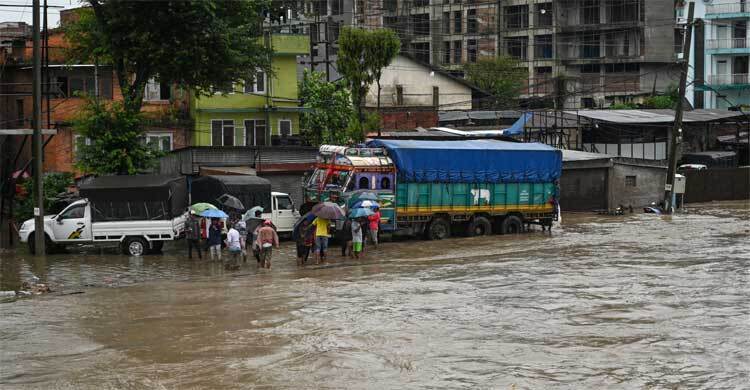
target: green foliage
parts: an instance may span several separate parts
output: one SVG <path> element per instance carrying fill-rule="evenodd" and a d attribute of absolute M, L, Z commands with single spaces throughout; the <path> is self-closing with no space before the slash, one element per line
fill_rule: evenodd
<path fill-rule="evenodd" d="M 300 97 L 304 103 L 304 107 L 311 111 L 301 114 L 301 127 L 308 142 L 313 145 L 318 146 L 323 143 L 344 144 L 348 141 L 350 137 L 347 131 L 349 123 L 354 113 L 349 92 L 340 83 L 326 82 L 322 73 L 305 70 L 303 78 L 300 84 Z"/>
<path fill-rule="evenodd" d="M 475 63 L 466 64 L 464 70 L 466 79 L 468 80 L 479 88 L 493 94 L 495 108 L 508 108 L 515 107 L 520 93 L 528 76 L 528 72 L 526 68 L 520 66 L 520 62 L 516 58 L 501 56 L 496 57 L 486 57 L 478 59 Z"/>
<path fill-rule="evenodd" d="M 652 96 L 644 99 L 643 107 L 650 109 L 674 109 L 677 101 L 670 96 L 663 95 L 661 96 Z"/>
<path fill-rule="evenodd" d="M 86 0 L 92 6 L 79 11 L 82 17 L 65 32 L 70 48 L 69 53 L 75 61 L 107 60 L 113 65 L 125 102 L 125 108 L 130 111 L 139 111 L 142 104 L 144 86 L 154 76 L 159 82 L 189 86 L 201 95 L 210 93 L 213 86 L 253 79 L 258 68 L 270 72 L 270 52 L 263 46 L 262 31 L 262 11 L 268 7 L 269 2 L 265 0 L 249 1 L 199 0 L 187 1 L 175 0 L 161 1 Z"/>
<path fill-rule="evenodd" d="M 628 109 L 634 109 L 638 108 L 636 104 L 632 103 L 617 103 L 609 106 L 609 109 L 617 110 Z"/>
<path fill-rule="evenodd" d="M 49 211 L 52 207 L 57 196 L 62 193 L 66 192 L 68 187 L 74 184 L 73 173 L 47 173 L 43 179 L 44 205 L 44 211 Z M 14 213 L 17 221 L 22 222 L 33 217 L 33 210 L 35 206 L 35 198 L 33 190 L 33 179 L 28 179 L 22 185 L 23 189 L 27 196 L 18 202 Z"/>
<path fill-rule="evenodd" d="M 76 167 L 87 172 L 101 175 L 106 174 L 132 175 L 146 170 L 153 167 L 162 153 L 145 143 L 142 132 L 142 119 L 139 113 L 126 110 L 121 102 L 113 102 L 109 105 L 89 99 L 73 123 L 74 132 L 80 136 L 76 154 L 77 160 Z M 84 142 L 85 138 L 90 140 L 88 145 Z"/>
<path fill-rule="evenodd" d="M 337 63 L 338 70 L 344 78 L 351 90 L 352 102 L 357 110 L 357 116 L 362 123 L 365 119 L 362 109 L 363 102 L 369 88 L 373 82 L 379 81 L 383 68 L 389 65 L 397 55 L 400 49 L 400 41 L 394 31 L 387 29 L 366 30 L 352 27 L 343 27 L 339 37 L 339 47 Z"/>

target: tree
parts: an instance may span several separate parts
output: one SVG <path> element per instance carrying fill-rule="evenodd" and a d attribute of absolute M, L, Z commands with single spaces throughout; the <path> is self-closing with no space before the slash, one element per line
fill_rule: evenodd
<path fill-rule="evenodd" d="M 76 167 L 90 173 L 99 174 L 107 174 L 130 175 L 144 171 L 155 166 L 157 158 L 161 156 L 160 152 L 146 143 L 142 135 L 142 119 L 139 112 L 128 111 L 121 102 L 112 102 L 106 103 L 88 99 L 83 108 L 73 122 L 74 133 L 81 135 L 78 142 L 76 155 L 77 159 Z"/>
<path fill-rule="evenodd" d="M 390 29 L 367 30 L 351 27 L 343 27 L 339 36 L 339 47 L 337 64 L 339 73 L 344 77 L 351 90 L 352 102 L 355 106 L 358 120 L 363 123 L 365 119 L 363 112 L 363 102 L 371 84 L 377 80 L 379 89 L 379 81 L 383 68 L 389 65 L 399 52 L 400 48 L 400 42 L 396 34 Z"/>
<path fill-rule="evenodd" d="M 317 146 L 323 143 L 346 144 L 351 138 L 347 130 L 350 122 L 354 115 L 350 95 L 342 84 L 334 82 L 325 82 L 323 73 L 305 70 L 300 86 L 300 96 L 305 108 L 309 110 L 301 115 L 301 126 L 305 131 L 305 137 L 311 144 Z"/>
<path fill-rule="evenodd" d="M 270 72 L 270 56 L 261 39 L 263 12 L 269 5 L 268 1 L 178 0 L 150 1 L 87 0 L 91 7 L 79 10 L 79 20 L 66 30 L 66 38 L 70 47 L 69 52 L 74 61 L 106 60 L 112 64 L 123 95 L 125 111 L 140 112 L 144 88 L 149 79 L 156 78 L 160 83 L 187 85 L 199 94 L 212 93 L 213 87 L 252 79 L 259 68 Z"/>
<path fill-rule="evenodd" d="M 44 175 L 43 181 L 44 203 L 44 210 L 47 211 L 53 210 L 54 203 L 58 195 L 66 192 L 68 188 L 74 184 L 73 173 L 49 173 Z M 27 180 L 21 185 L 26 196 L 17 203 L 15 210 L 16 220 L 21 222 L 33 218 L 33 210 L 36 206 L 35 201 L 35 197 L 33 191 L 33 180 Z"/>
<path fill-rule="evenodd" d="M 527 68 L 519 66 L 520 62 L 516 59 L 511 57 L 497 56 L 499 57 L 486 57 L 478 59 L 476 63 L 466 64 L 464 68 L 466 79 L 481 89 L 485 90 L 493 95 L 493 102 L 496 108 L 514 107 L 520 93 L 528 76 Z"/>

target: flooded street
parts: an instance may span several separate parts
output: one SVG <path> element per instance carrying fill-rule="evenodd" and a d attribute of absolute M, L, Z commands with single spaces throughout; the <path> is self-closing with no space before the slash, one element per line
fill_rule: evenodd
<path fill-rule="evenodd" d="M 131 258 L 110 252 L 73 253 L 36 259 L 23 252 L 0 254 L 0 290 L 14 289 L 34 276 L 51 285 L 56 293 L 0 303 L 0 388 L 138 389 L 150 388 L 333 388 L 666 389 L 747 389 L 750 376 L 750 207 L 744 202 L 696 205 L 671 218 L 639 213 L 620 217 L 566 214 L 563 226 L 551 232 L 427 242 L 414 240 L 386 243 L 360 262 L 338 258 L 338 247 L 331 250 L 332 265 L 297 269 L 290 242 L 274 254 L 273 270 L 256 270 L 254 262 L 235 272 L 226 272 L 216 263 L 187 259 L 183 247 L 165 249 L 165 255 Z"/>

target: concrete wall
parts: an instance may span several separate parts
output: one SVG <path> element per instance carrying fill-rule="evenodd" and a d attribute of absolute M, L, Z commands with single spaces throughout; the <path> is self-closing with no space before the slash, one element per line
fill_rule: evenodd
<path fill-rule="evenodd" d="M 744 167 L 742 168 L 718 169 L 711 169 L 700 171 L 694 171 L 686 172 L 686 193 L 684 199 L 686 203 L 693 202 L 705 202 L 717 200 L 739 200 L 750 199 L 750 168 Z"/>
<path fill-rule="evenodd" d="M 592 167 L 594 168 L 572 169 L 564 169 L 560 181 L 560 206 L 563 211 L 588 211 L 596 209 L 605 209 L 607 206 L 607 182 L 608 168 L 604 167 Z"/>
<path fill-rule="evenodd" d="M 398 56 L 383 72 L 381 79 L 381 107 L 397 107 L 397 86 L 401 86 L 403 93 L 403 103 L 399 106 L 412 106 L 433 107 L 433 87 L 439 87 L 439 100 L 438 104 L 446 109 L 457 110 L 468 110 L 472 108 L 472 92 L 469 87 L 435 71 L 431 76 L 431 69 L 403 56 Z M 373 83 L 367 95 L 365 103 L 367 107 L 377 107 L 377 84 Z"/>
<path fill-rule="evenodd" d="M 666 168 L 654 166 L 633 165 L 629 165 L 616 162 L 613 166 L 610 177 L 609 183 L 609 204 L 608 208 L 613 209 L 619 205 L 630 206 L 637 208 L 649 205 L 652 202 L 658 202 L 663 196 L 666 177 Z M 631 186 L 632 182 L 626 178 L 632 175 L 635 179 L 635 186 Z"/>

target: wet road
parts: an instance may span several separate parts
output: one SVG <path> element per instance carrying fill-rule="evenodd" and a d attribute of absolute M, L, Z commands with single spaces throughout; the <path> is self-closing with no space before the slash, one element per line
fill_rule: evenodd
<path fill-rule="evenodd" d="M 52 294 L 0 304 L 0 388 L 406 388 L 594 389 L 733 389 L 750 387 L 750 206 L 738 202 L 691 207 L 686 214 L 669 217 L 637 214 L 621 217 L 566 215 L 563 226 L 549 235 L 541 233 L 436 242 L 408 241 L 386 244 L 362 262 L 346 261 L 325 267 L 295 268 L 291 245 L 275 254 L 274 268 L 269 273 L 249 265 L 237 272 L 225 272 L 216 264 L 189 260 L 172 253 L 133 259 L 112 253 L 58 255 L 36 260 L 23 254 L 0 253 L 0 290 L 10 289 L 35 275 L 63 293 L 83 291 L 73 295 Z"/>

